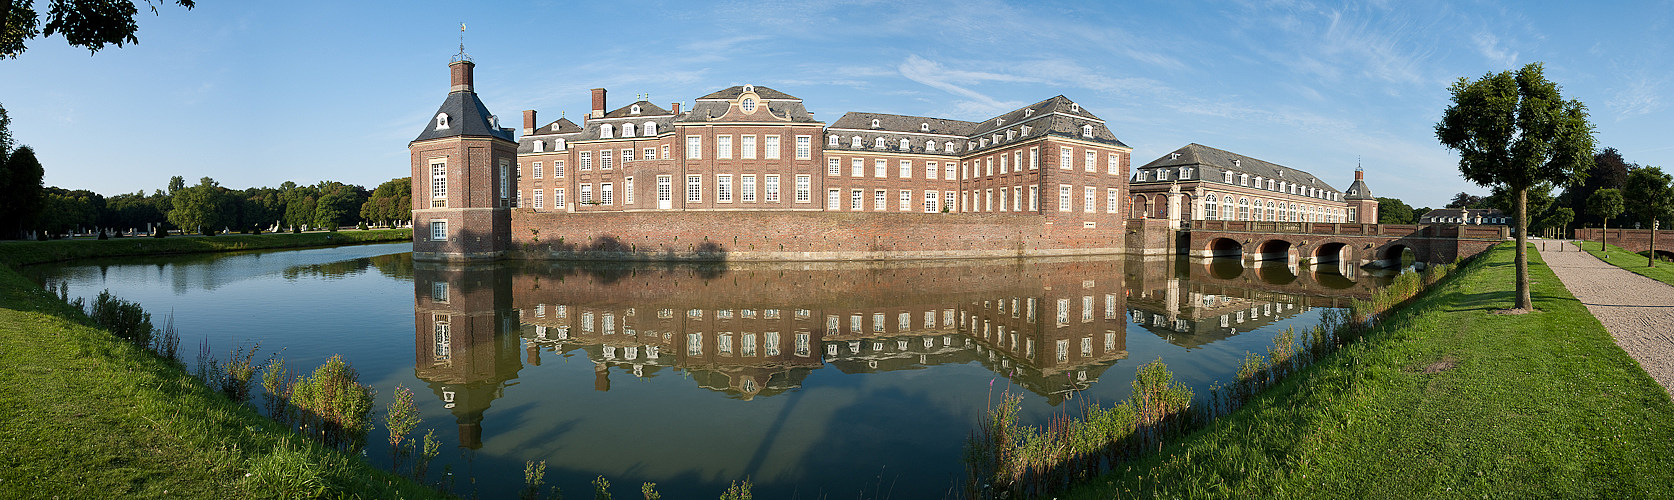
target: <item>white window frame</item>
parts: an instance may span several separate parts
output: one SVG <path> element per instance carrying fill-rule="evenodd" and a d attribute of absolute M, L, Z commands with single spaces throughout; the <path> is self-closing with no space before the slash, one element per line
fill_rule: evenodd
<path fill-rule="evenodd" d="M 701 203 L 702 199 L 701 195 L 702 191 L 702 175 L 698 174 L 687 174 L 687 194 L 686 199 L 687 203 Z"/>
<path fill-rule="evenodd" d="M 733 176 L 730 174 L 716 174 L 717 181 L 716 186 L 717 190 L 716 203 L 733 203 Z"/>
<path fill-rule="evenodd" d="M 795 159 L 800 160 L 807 160 L 811 159 L 811 136 L 807 135 L 799 135 L 794 137 L 795 145 Z"/>
<path fill-rule="evenodd" d="M 430 223 L 430 237 L 431 241 L 446 241 L 448 238 L 447 220 L 432 220 Z"/>
<path fill-rule="evenodd" d="M 780 144 L 779 140 L 780 136 L 776 135 L 768 135 L 763 137 L 763 159 L 778 159 L 781 157 Z"/>
<path fill-rule="evenodd" d="M 794 179 L 795 185 L 795 203 L 811 203 L 811 175 L 807 174 L 796 174 Z"/>
<path fill-rule="evenodd" d="M 716 159 L 732 159 L 733 155 L 732 146 L 732 135 L 716 135 Z"/>
<path fill-rule="evenodd" d="M 757 178 L 755 174 L 744 174 L 740 176 L 740 201 L 746 203 L 753 203 L 757 202 Z"/>
<path fill-rule="evenodd" d="M 764 180 L 765 202 L 772 203 L 776 203 L 780 202 L 780 174 L 766 174 Z"/>
<path fill-rule="evenodd" d="M 685 158 L 689 159 L 702 159 L 701 151 L 702 149 L 702 137 L 698 135 L 687 135 L 686 138 L 687 153 Z"/>
<path fill-rule="evenodd" d="M 567 210 L 566 189 L 567 188 L 560 187 L 556 188 L 553 188 L 553 209 L 560 210 Z"/>

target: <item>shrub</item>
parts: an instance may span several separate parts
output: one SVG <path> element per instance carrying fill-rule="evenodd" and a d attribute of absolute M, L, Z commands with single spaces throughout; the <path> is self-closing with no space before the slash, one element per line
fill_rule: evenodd
<path fill-rule="evenodd" d="M 150 321 L 150 316 L 139 304 L 116 298 L 107 289 L 101 292 L 93 304 L 90 314 L 96 325 L 109 331 L 118 337 L 142 347 L 148 347 L 152 344 L 153 327 Z"/>
<path fill-rule="evenodd" d="M 222 372 L 218 374 L 220 378 L 218 386 L 222 393 L 234 401 L 242 403 L 247 401 L 250 395 L 251 383 L 258 368 L 257 364 L 253 363 L 253 358 L 259 348 L 259 343 L 247 349 L 243 344 L 230 353 L 230 357 Z"/>
<path fill-rule="evenodd" d="M 178 351 L 180 342 L 179 332 L 174 325 L 173 316 L 172 311 L 165 319 L 165 323 L 155 336 L 154 350 L 160 355 L 176 363 L 181 362 Z"/>
<path fill-rule="evenodd" d="M 389 442 L 392 447 L 398 450 L 408 434 L 422 422 L 418 409 L 414 403 L 414 393 L 403 386 L 398 386 L 395 391 L 393 400 L 387 408 L 385 422 L 390 435 Z"/>
<path fill-rule="evenodd" d="M 375 391 L 371 387 L 358 383 L 358 373 L 339 356 L 335 355 L 308 377 L 299 377 L 292 385 L 290 397 L 293 409 L 297 412 L 296 419 L 305 434 L 313 436 L 329 446 L 351 449 L 359 448 L 368 429 Z"/>
<path fill-rule="evenodd" d="M 166 238 L 168 231 L 165 229 L 161 228 L 153 229 L 152 236 L 154 238 Z"/>
<path fill-rule="evenodd" d="M 300 234 L 302 231 L 300 226 L 293 226 L 292 229 L 293 234 Z"/>
<path fill-rule="evenodd" d="M 365 222 L 363 221 L 358 223 L 358 229 L 363 230 L 370 230 L 370 229 L 369 225 Z"/>

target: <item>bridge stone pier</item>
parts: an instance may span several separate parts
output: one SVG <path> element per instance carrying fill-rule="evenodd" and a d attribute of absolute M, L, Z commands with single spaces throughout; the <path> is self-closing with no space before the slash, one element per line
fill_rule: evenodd
<path fill-rule="evenodd" d="M 1359 266 L 1397 267 L 1400 263 L 1403 253 L 1410 250 L 1417 262 L 1444 263 L 1479 253 L 1506 240 L 1510 230 L 1503 226 L 1361 224 L 1246 221 L 1191 221 L 1182 230 L 1180 252 L 1195 257 L 1238 257 L 1247 262 L 1268 261 L 1323 263 L 1346 262 Z"/>

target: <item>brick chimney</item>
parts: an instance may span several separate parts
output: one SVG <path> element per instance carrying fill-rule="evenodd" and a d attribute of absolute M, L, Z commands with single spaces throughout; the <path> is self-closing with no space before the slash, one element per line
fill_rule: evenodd
<path fill-rule="evenodd" d="M 450 64 L 451 82 L 451 86 L 450 93 L 455 92 L 474 92 L 473 87 L 474 75 L 474 63 L 467 61 L 457 61 Z"/>
<path fill-rule="evenodd" d="M 1357 168 L 1355 172 L 1355 181 L 1364 181 L 1364 174 L 1363 170 Z"/>
<path fill-rule="evenodd" d="M 523 135 L 532 135 L 537 124 L 537 114 L 535 110 L 525 110 L 523 113 Z"/>
<path fill-rule="evenodd" d="M 672 113 L 675 115 L 679 115 L 681 112 L 681 102 L 675 102 L 671 104 Z"/>
<path fill-rule="evenodd" d="M 592 107 L 590 116 L 593 118 L 601 118 L 604 116 L 606 104 L 606 89 L 602 88 L 591 89 L 591 97 Z"/>

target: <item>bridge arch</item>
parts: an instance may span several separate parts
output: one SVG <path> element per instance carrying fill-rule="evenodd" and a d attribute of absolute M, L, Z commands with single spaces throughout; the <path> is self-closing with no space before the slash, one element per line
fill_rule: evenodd
<path fill-rule="evenodd" d="M 1294 245 L 1290 241 L 1275 238 L 1267 240 L 1257 246 L 1254 258 L 1257 260 L 1269 261 L 1295 262 L 1293 258 L 1295 253 Z"/>
<path fill-rule="evenodd" d="M 1212 257 L 1229 257 L 1241 259 L 1244 254 L 1243 245 L 1236 240 L 1224 237 L 1219 237 L 1210 241 L 1205 249 L 1206 253 Z"/>
<path fill-rule="evenodd" d="M 1352 260 L 1352 249 L 1349 243 L 1337 241 L 1331 241 L 1318 244 L 1313 249 L 1311 257 L 1314 263 L 1332 263 L 1341 262 L 1345 260 Z"/>
<path fill-rule="evenodd" d="M 1418 256 L 1416 249 L 1404 243 L 1397 241 L 1389 244 L 1381 248 L 1377 251 L 1376 258 L 1374 262 L 1377 266 L 1387 268 L 1400 268 L 1407 264 L 1407 257 L 1410 255 L 1415 262 Z"/>

